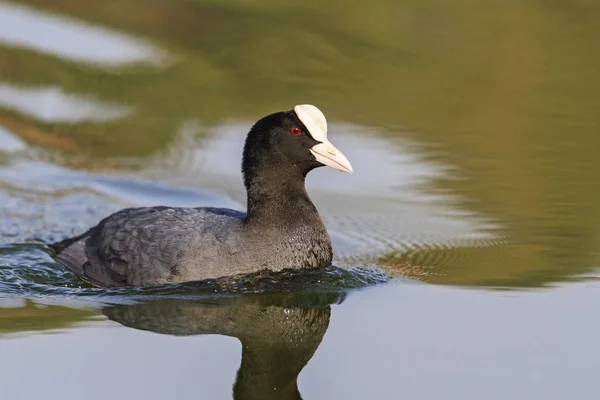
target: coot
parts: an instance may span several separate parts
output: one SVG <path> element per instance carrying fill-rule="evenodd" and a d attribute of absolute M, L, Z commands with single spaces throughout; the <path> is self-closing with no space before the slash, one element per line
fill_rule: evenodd
<path fill-rule="evenodd" d="M 56 252 L 55 259 L 86 281 L 101 287 L 142 286 L 192 281 L 253 273 L 261 271 L 302 270 L 318 269 L 330 265 L 332 258 L 331 241 L 321 218 L 305 189 L 305 177 L 312 169 L 325 165 L 352 174 L 352 168 L 347 158 L 328 141 L 326 119 L 319 109 L 311 105 L 298 105 L 292 110 L 272 114 L 259 120 L 248 133 L 243 151 L 242 170 L 247 196 L 247 213 L 223 208 L 175 208 L 162 206 L 124 209 L 109 216 L 83 234 L 51 245 Z"/>

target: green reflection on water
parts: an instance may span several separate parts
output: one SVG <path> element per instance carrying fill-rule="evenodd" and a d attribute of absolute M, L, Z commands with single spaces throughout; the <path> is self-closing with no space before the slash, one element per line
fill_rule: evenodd
<path fill-rule="evenodd" d="M 63 306 L 38 304 L 28 300 L 23 306 L 18 307 L 4 308 L 0 307 L 0 335 L 21 332 L 52 331 L 69 328 L 82 321 L 89 320 L 98 313 L 88 309 L 75 309 Z"/>
<path fill-rule="evenodd" d="M 185 121 L 198 119 L 208 126 L 231 119 L 249 119 L 302 102 L 312 102 L 325 110 L 330 119 L 373 127 L 390 141 L 409 136 L 423 144 L 423 152 L 433 160 L 458 167 L 458 179 L 440 179 L 430 184 L 427 190 L 458 195 L 452 205 L 490 217 L 500 225 L 498 234 L 508 237 L 510 244 L 492 248 L 467 249 L 427 249 L 417 255 L 387 254 L 379 261 L 396 269 L 407 259 L 432 272 L 421 278 L 438 283 L 520 286 L 536 286 L 588 272 L 596 266 L 600 237 L 600 161 L 596 149 L 600 148 L 600 82 L 596 77 L 600 64 L 599 2 L 590 0 L 564 1 L 391 1 L 367 2 L 331 1 L 325 8 L 321 2 L 187 1 L 130 0 L 117 2 L 97 2 L 28 0 L 20 2 L 140 37 L 168 52 L 171 61 L 162 66 L 137 64 L 114 70 L 85 66 L 5 44 L 1 46 L 0 77 L 14 85 L 54 85 L 68 93 L 134 106 L 136 112 L 120 120 L 98 123 L 42 123 L 11 110 L 0 109 L 0 123 L 34 144 L 86 157 L 70 161 L 82 168 L 97 168 L 105 157 L 150 155 L 170 144 Z"/>

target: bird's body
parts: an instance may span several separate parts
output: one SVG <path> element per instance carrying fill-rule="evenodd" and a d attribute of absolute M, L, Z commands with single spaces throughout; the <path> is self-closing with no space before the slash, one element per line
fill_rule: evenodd
<path fill-rule="evenodd" d="M 266 232 L 246 222 L 246 214 L 231 209 L 147 207 L 122 210 L 109 216 L 57 255 L 55 259 L 95 285 L 109 287 L 130 285 L 141 286 L 199 280 L 224 276 L 246 274 L 262 270 L 277 271 L 285 269 L 313 269 L 329 265 L 332 258 L 331 242 L 322 222 L 313 225 L 304 220 L 294 226 L 281 224 L 271 226 Z"/>
<path fill-rule="evenodd" d="M 311 112 L 297 107 L 312 107 L 322 116 L 314 106 L 297 106 L 293 113 L 278 113 L 264 118 L 253 127 L 247 138 L 242 166 L 248 197 L 248 213 L 223 208 L 192 208 L 152 207 L 124 209 L 105 218 L 100 223 L 83 234 L 52 245 L 57 252 L 56 260 L 90 283 L 103 287 L 156 285 L 252 273 L 265 270 L 276 271 L 287 269 L 315 269 L 329 266 L 332 260 L 331 242 L 322 220 L 304 187 L 305 175 L 312 169 L 322 165 L 310 150 L 327 141 L 324 134 L 316 141 L 314 132 L 309 131 Z M 307 137 L 302 139 L 295 138 L 297 126 L 301 126 Z M 352 171 L 342 154 L 340 162 L 347 164 L 346 170 Z M 281 137 L 291 130 L 293 135 Z"/>

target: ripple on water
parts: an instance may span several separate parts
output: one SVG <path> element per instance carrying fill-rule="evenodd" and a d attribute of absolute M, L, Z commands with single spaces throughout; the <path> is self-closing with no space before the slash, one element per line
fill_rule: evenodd
<path fill-rule="evenodd" d="M 197 299 L 244 294 L 268 292 L 291 293 L 343 293 L 347 291 L 389 281 L 392 277 L 378 268 L 364 266 L 344 269 L 332 266 L 322 270 L 303 273 L 288 271 L 277 273 L 262 273 L 239 277 L 231 277 L 194 282 L 138 288 L 133 287 L 104 289 L 94 287 L 86 283 L 51 258 L 52 250 L 41 243 L 27 243 L 0 246 L 0 296 L 37 297 L 75 297 L 111 303 L 120 302 L 126 299 L 143 299 L 156 297 Z"/>
<path fill-rule="evenodd" d="M 128 64 L 137 63 L 148 63 L 154 65 L 164 64 L 170 59 L 166 52 L 149 43 L 128 35 L 96 25 L 92 25 L 86 22 L 50 13 L 41 12 L 35 9 L 16 4 L 0 3 L 0 44 L 7 44 L 45 53 L 65 59 L 103 67 L 117 67 Z"/>

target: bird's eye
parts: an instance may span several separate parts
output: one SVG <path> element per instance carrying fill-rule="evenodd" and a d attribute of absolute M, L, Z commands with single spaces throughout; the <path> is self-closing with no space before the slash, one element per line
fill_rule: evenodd
<path fill-rule="evenodd" d="M 302 133 L 301 132 L 300 128 L 296 127 L 293 127 L 291 130 L 291 134 L 294 136 L 298 136 Z"/>

